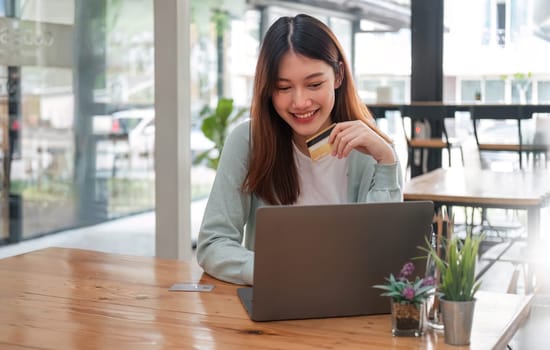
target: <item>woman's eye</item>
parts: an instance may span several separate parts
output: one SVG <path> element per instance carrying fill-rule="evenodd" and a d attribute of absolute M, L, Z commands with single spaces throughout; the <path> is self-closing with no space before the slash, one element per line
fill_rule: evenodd
<path fill-rule="evenodd" d="M 280 91 L 286 91 L 290 89 L 290 87 L 288 86 L 279 86 L 276 88 Z"/>
<path fill-rule="evenodd" d="M 312 88 L 316 88 L 320 87 L 323 83 L 324 82 L 318 82 L 314 83 L 311 83 L 310 86 Z"/>

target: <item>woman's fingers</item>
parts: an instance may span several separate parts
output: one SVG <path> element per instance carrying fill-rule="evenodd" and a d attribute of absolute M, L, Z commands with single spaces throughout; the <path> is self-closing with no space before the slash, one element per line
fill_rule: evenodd
<path fill-rule="evenodd" d="M 362 121 L 357 120 L 353 121 L 343 122 L 336 125 L 329 138 L 329 142 L 332 146 L 332 155 L 341 158 L 347 157 L 353 149 L 372 156 L 378 161 L 390 162 L 395 161 L 393 151 L 387 142 L 382 139 L 378 134 Z"/>
<path fill-rule="evenodd" d="M 335 137 L 333 145 L 332 144 L 333 155 L 339 158 L 347 157 L 351 150 L 357 147 L 361 147 L 362 145 L 361 135 L 362 131 L 358 127 L 354 126 L 350 126 L 340 130 Z"/>
<path fill-rule="evenodd" d="M 333 155 L 339 158 L 345 157 L 355 148 L 364 148 L 368 147 L 369 139 L 373 136 L 368 134 L 373 133 L 367 125 L 360 121 L 352 121 L 346 122 L 338 123 L 333 131 L 329 140 L 332 144 Z"/>

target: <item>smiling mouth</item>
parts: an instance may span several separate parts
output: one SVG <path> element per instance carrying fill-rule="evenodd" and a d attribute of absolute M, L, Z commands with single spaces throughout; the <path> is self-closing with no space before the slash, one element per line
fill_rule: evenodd
<path fill-rule="evenodd" d="M 318 110 L 316 110 L 301 114 L 296 113 L 292 113 L 293 116 L 298 119 L 307 119 L 312 117 L 317 111 Z"/>

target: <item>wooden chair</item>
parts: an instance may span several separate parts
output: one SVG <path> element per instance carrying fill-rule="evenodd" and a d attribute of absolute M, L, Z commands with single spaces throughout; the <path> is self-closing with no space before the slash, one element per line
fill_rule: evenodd
<path fill-rule="evenodd" d="M 482 153 L 487 152 L 508 152 L 517 153 L 519 160 L 519 168 L 523 169 L 523 158 L 525 154 L 537 156 L 541 154 L 547 155 L 548 151 L 548 145 L 538 142 L 527 141 L 522 128 L 522 121 L 532 118 L 530 113 L 520 106 L 511 106 L 508 108 L 500 108 L 499 106 L 483 105 L 479 105 L 471 107 L 471 116 L 474 134 L 480 157 L 483 165 Z M 480 128 L 481 124 L 488 121 L 492 121 L 492 127 L 485 129 Z M 514 130 L 511 134 L 510 135 L 510 130 Z"/>
<path fill-rule="evenodd" d="M 408 153 L 407 167 L 410 167 L 415 157 L 415 152 L 418 150 L 420 154 L 419 161 L 422 167 L 424 162 L 424 153 L 428 150 L 447 150 L 448 156 L 448 165 L 452 166 L 452 148 L 458 148 L 461 156 L 462 165 L 464 165 L 464 157 L 461 139 L 453 137 L 449 137 L 446 126 L 445 119 L 454 118 L 453 112 L 443 106 L 410 106 L 405 106 L 402 110 L 402 120 L 403 128 L 407 143 Z M 441 134 L 439 137 L 430 130 L 426 130 L 426 134 L 431 135 L 426 137 L 418 130 L 419 126 L 429 128 L 428 121 L 441 121 Z M 405 120 L 410 118 L 410 128 L 407 128 Z"/>

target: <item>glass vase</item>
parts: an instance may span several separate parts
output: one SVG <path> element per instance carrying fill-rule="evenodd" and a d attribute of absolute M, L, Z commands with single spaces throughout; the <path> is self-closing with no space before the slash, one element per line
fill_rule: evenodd
<path fill-rule="evenodd" d="M 426 322 L 428 327 L 437 331 L 442 331 L 444 328 L 440 301 L 437 287 L 440 282 L 440 273 L 432 256 L 428 255 L 426 264 L 425 277 L 432 277 L 436 284 L 436 289 L 434 294 L 430 296 L 426 302 Z M 445 259 L 445 246 L 441 242 L 437 245 L 437 237 L 433 233 L 431 241 L 432 247 L 437 251 L 439 256 L 443 259 Z"/>
<path fill-rule="evenodd" d="M 424 327 L 425 311 L 425 303 L 418 304 L 402 303 L 394 302 L 392 299 L 391 304 L 392 334 L 394 336 L 407 336 L 418 337 L 422 335 Z"/>
<path fill-rule="evenodd" d="M 438 295 L 433 295 L 428 298 L 426 305 L 426 320 L 427 326 L 433 329 L 441 332 L 444 328 L 442 313 L 440 298 Z"/>
<path fill-rule="evenodd" d="M 436 292 L 427 299 L 426 304 L 426 322 L 428 327 L 435 330 L 442 331 L 444 328 L 441 307 L 438 293 L 437 292 L 437 286 L 436 288 Z M 426 277 L 433 277 L 437 284 L 440 282 L 439 272 L 436 267 L 435 262 L 431 256 L 428 256 L 426 268 Z"/>

